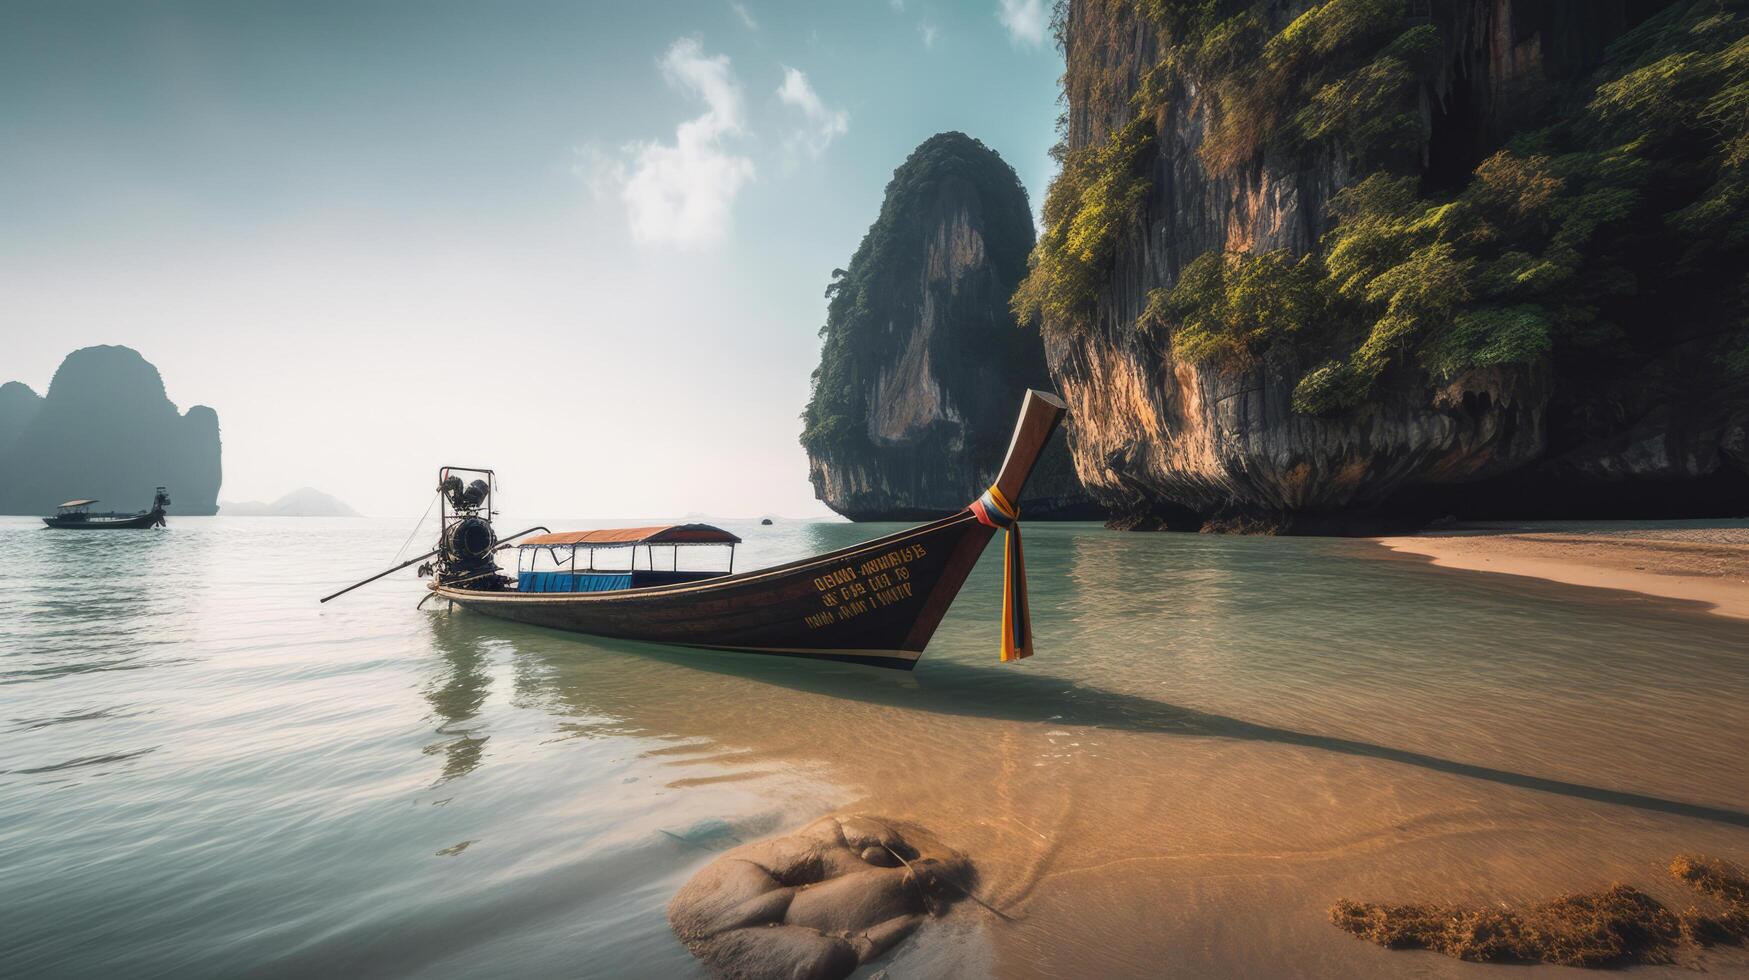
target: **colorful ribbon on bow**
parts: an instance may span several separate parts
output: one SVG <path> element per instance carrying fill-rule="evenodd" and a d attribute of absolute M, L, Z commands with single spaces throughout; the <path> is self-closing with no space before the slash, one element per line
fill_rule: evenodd
<path fill-rule="evenodd" d="M 1033 652 L 1020 529 L 1018 523 L 1019 510 L 1005 498 L 996 486 L 992 485 L 979 499 L 968 507 L 981 524 L 1005 531 L 1004 558 L 1004 586 L 1000 658 L 1003 663 L 1031 656 Z"/>

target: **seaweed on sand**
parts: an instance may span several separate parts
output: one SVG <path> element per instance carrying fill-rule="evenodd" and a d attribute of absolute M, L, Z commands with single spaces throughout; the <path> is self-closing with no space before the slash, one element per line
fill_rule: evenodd
<path fill-rule="evenodd" d="M 1388 905 L 1341 900 L 1329 910 L 1332 923 L 1356 936 L 1392 949 L 1427 949 L 1475 962 L 1539 962 L 1595 968 L 1642 963 L 1668 963 L 1679 945 L 1740 945 L 1749 940 L 1749 874 L 1726 861 L 1698 856 L 1680 856 L 1670 863 L 1670 874 L 1723 906 L 1718 912 L 1691 906 L 1679 915 L 1639 889 L 1618 883 L 1601 892 L 1570 895 L 1523 909 L 1466 907 L 1450 905 Z"/>
<path fill-rule="evenodd" d="M 1465 960 L 1484 962 L 1547 962 L 1570 966 L 1599 967 L 1633 963 L 1666 962 L 1681 933 L 1679 920 L 1656 900 L 1632 887 L 1618 884 L 1603 892 L 1568 896 L 1518 911 L 1437 905 L 1390 906 L 1344 900 L 1331 909 L 1332 922 L 1347 931 L 1391 949 L 1426 948 Z"/>
<path fill-rule="evenodd" d="M 1710 912 L 1692 905 L 1679 915 L 1683 938 L 1699 946 L 1741 945 L 1749 940 L 1749 874 L 1741 868 L 1722 860 L 1695 855 L 1682 855 L 1672 861 L 1668 869 L 1673 876 L 1726 906 L 1722 911 Z"/>

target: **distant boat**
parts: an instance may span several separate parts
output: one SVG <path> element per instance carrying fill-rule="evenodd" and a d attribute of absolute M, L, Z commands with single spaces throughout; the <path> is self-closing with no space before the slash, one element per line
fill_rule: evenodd
<path fill-rule="evenodd" d="M 760 524 L 763 526 L 771 526 L 775 522 L 770 518 L 769 517 L 761 519 Z"/>
<path fill-rule="evenodd" d="M 100 501 L 93 499 L 78 499 L 65 502 L 58 506 L 56 516 L 41 518 L 48 528 L 92 530 L 107 529 L 145 529 L 166 526 L 166 509 L 171 503 L 166 487 L 156 487 L 151 510 L 128 514 L 111 512 L 94 514 L 89 511 L 90 506 Z"/>
<path fill-rule="evenodd" d="M 742 539 L 718 527 L 692 524 L 556 533 L 539 526 L 499 540 L 492 528 L 493 471 L 449 467 L 439 470 L 442 534 L 437 549 L 324 598 L 322 602 L 430 557 L 420 574 L 436 573 L 428 595 L 490 616 L 590 635 L 728 650 L 827 659 L 911 670 L 995 531 L 1007 531 L 1001 660 L 1019 659 L 1033 652 L 1015 502 L 1066 408 L 1053 394 L 1028 391 L 1001 471 L 988 491 L 955 515 L 826 554 L 755 571 L 733 573 L 733 549 Z M 719 571 L 681 570 L 681 548 L 726 547 L 727 569 Z M 493 555 L 513 546 L 518 548 L 517 576 L 504 575 Z M 460 473 L 480 475 L 464 487 Z"/>

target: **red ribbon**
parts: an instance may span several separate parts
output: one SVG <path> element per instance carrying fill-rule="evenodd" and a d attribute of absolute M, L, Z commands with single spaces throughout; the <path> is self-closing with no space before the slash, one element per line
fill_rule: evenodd
<path fill-rule="evenodd" d="M 1004 586 L 1000 658 L 1004 663 L 1030 656 L 1033 654 L 1022 545 L 1018 520 L 1018 508 L 1008 502 L 996 487 L 992 486 L 976 501 L 968 507 L 981 524 L 1005 531 L 1004 558 Z"/>

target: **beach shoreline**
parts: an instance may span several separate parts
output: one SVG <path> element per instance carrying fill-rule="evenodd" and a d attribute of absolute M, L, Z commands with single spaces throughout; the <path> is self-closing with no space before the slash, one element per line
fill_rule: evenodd
<path fill-rule="evenodd" d="M 1424 557 L 1439 567 L 1535 578 L 1575 586 L 1614 590 L 1706 605 L 1713 615 L 1749 620 L 1749 528 L 1736 526 L 1556 524 L 1467 524 L 1448 529 L 1370 539 L 1394 552 Z"/>

